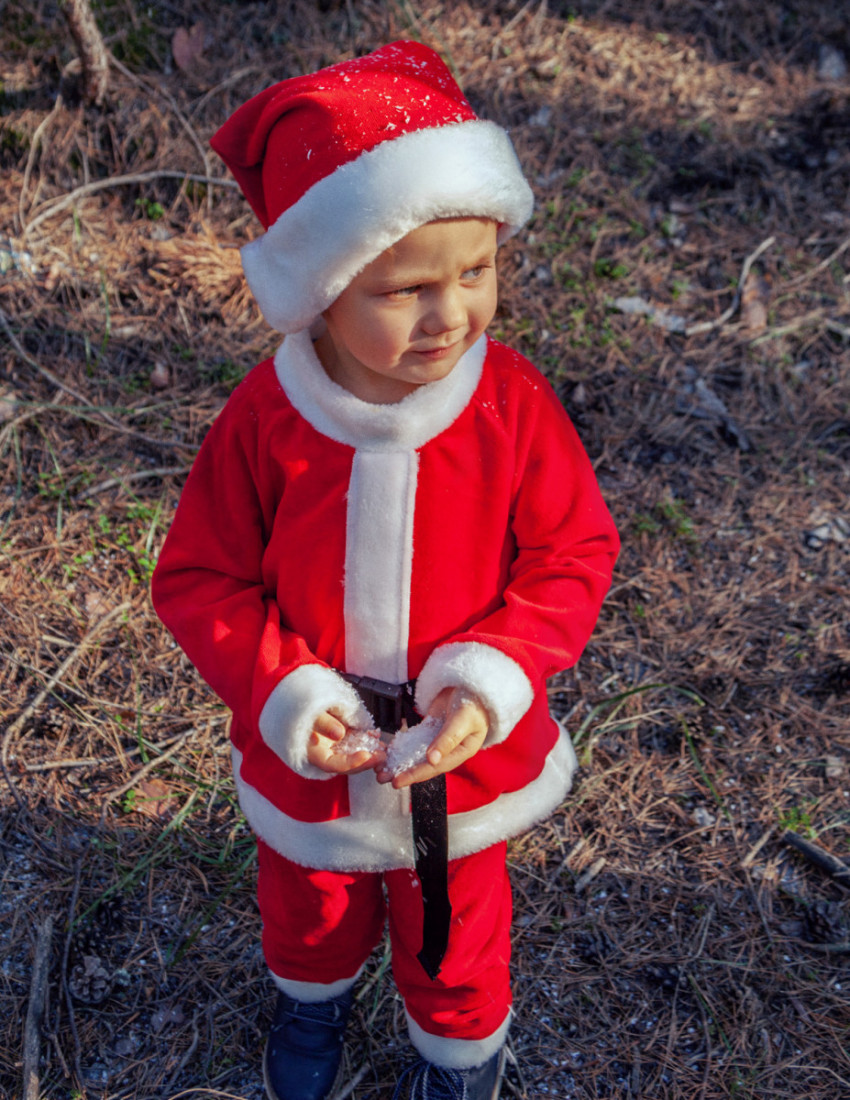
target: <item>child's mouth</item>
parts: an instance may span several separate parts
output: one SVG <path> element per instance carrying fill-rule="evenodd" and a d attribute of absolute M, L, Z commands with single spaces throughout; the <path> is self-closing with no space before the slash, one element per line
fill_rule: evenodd
<path fill-rule="evenodd" d="M 446 346 L 430 349 L 420 350 L 415 353 L 427 359 L 439 360 L 448 356 L 454 351 L 456 344 L 451 344 Z"/>

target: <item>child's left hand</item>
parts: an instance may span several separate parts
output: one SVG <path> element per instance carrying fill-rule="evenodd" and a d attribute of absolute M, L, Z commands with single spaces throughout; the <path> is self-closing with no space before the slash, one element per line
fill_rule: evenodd
<path fill-rule="evenodd" d="M 436 696 L 426 716 L 440 719 L 443 723 L 439 733 L 427 750 L 427 760 L 395 776 L 385 770 L 377 769 L 377 779 L 383 783 L 391 782 L 396 790 L 424 781 L 453 770 L 476 754 L 482 746 L 489 730 L 489 719 L 486 711 L 478 698 L 466 689 L 447 687 Z"/>

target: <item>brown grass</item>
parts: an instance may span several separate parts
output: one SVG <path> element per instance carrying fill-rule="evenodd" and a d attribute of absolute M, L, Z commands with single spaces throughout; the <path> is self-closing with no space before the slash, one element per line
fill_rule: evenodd
<path fill-rule="evenodd" d="M 36 948 L 53 920 L 38 1072 L 44 1098 L 261 1097 L 258 1062 L 272 997 L 259 951 L 252 842 L 233 802 L 224 713 L 159 625 L 148 604 L 147 579 L 193 453 L 237 379 L 276 345 L 242 286 L 236 250 L 257 228 L 205 142 L 230 110 L 269 82 L 411 34 L 444 51 L 477 109 L 510 128 L 538 200 L 533 225 L 504 251 L 498 330 L 548 373 L 580 429 L 625 539 L 615 583 L 592 643 L 578 667 L 552 684 L 553 707 L 570 718 L 584 767 L 562 811 L 510 848 L 516 896 L 515 1021 L 505 1097 L 835 1100 L 850 1095 L 847 893 L 781 842 L 789 826 L 845 859 L 850 855 L 850 635 L 847 597 L 850 500 L 850 205 L 850 83 L 818 76 L 825 45 L 850 55 L 847 5 L 801 0 L 766 3 L 543 2 L 219 4 L 207 15 L 204 61 L 190 77 L 170 63 L 171 34 L 201 18 L 203 5 L 101 3 L 99 18 L 117 62 L 102 111 L 77 105 L 73 60 L 55 4 L 2 5 L 0 376 L 2 823 L 0 1093 L 21 1096 L 24 1028 Z M 409 1049 L 386 957 L 375 956 L 361 991 L 346 1057 L 354 1100 L 386 1098 Z M 611 306 L 633 296 L 684 318 L 685 335 Z"/>

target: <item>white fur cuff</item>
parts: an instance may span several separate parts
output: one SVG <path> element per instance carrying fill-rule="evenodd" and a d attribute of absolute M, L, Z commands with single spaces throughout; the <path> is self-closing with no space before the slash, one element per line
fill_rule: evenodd
<path fill-rule="evenodd" d="M 310 779 L 329 779 L 332 775 L 310 764 L 307 759 L 308 741 L 316 720 L 326 710 L 349 726 L 360 729 L 374 727 L 374 722 L 353 687 L 332 669 L 318 664 L 300 665 L 278 683 L 267 699 L 259 718 L 259 730 L 266 744 L 296 773 Z"/>
<path fill-rule="evenodd" d="M 362 966 L 353 977 L 341 979 L 332 983 L 324 983 L 297 981 L 284 978 L 270 971 L 272 979 L 276 986 L 293 999 L 305 1003 L 318 1003 L 340 996 L 353 987 L 362 972 Z"/>
<path fill-rule="evenodd" d="M 490 728 L 484 747 L 503 742 L 529 708 L 533 700 L 533 688 L 525 672 L 519 664 L 499 650 L 486 644 L 474 642 L 449 643 L 437 648 L 428 659 L 418 679 L 416 701 L 419 712 L 425 714 L 438 693 L 446 687 L 462 687 L 478 697 L 488 712 Z"/>
<path fill-rule="evenodd" d="M 495 1033 L 483 1039 L 469 1040 L 442 1037 L 430 1034 L 418 1025 L 408 1013 L 406 1013 L 409 1037 L 416 1050 L 428 1061 L 441 1066 L 456 1069 L 468 1069 L 481 1065 L 501 1050 L 507 1038 L 512 1015 L 509 1010 L 505 1019 Z"/>

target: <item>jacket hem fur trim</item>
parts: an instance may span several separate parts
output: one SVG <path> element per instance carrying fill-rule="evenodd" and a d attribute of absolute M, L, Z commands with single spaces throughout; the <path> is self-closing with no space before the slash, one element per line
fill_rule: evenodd
<path fill-rule="evenodd" d="M 303 822 L 290 817 L 241 778 L 242 754 L 233 746 L 232 759 L 237 791 L 241 808 L 253 830 L 265 843 L 285 857 L 303 866 L 316 869 L 375 872 L 414 866 L 411 821 L 406 811 L 370 819 L 360 814 L 318 822 Z M 523 832 L 552 812 L 568 793 L 577 762 L 570 736 L 562 727 L 561 734 L 546 759 L 543 769 L 536 779 L 519 790 L 504 793 L 484 806 L 449 816 L 449 859 L 455 859 L 474 853 Z"/>

